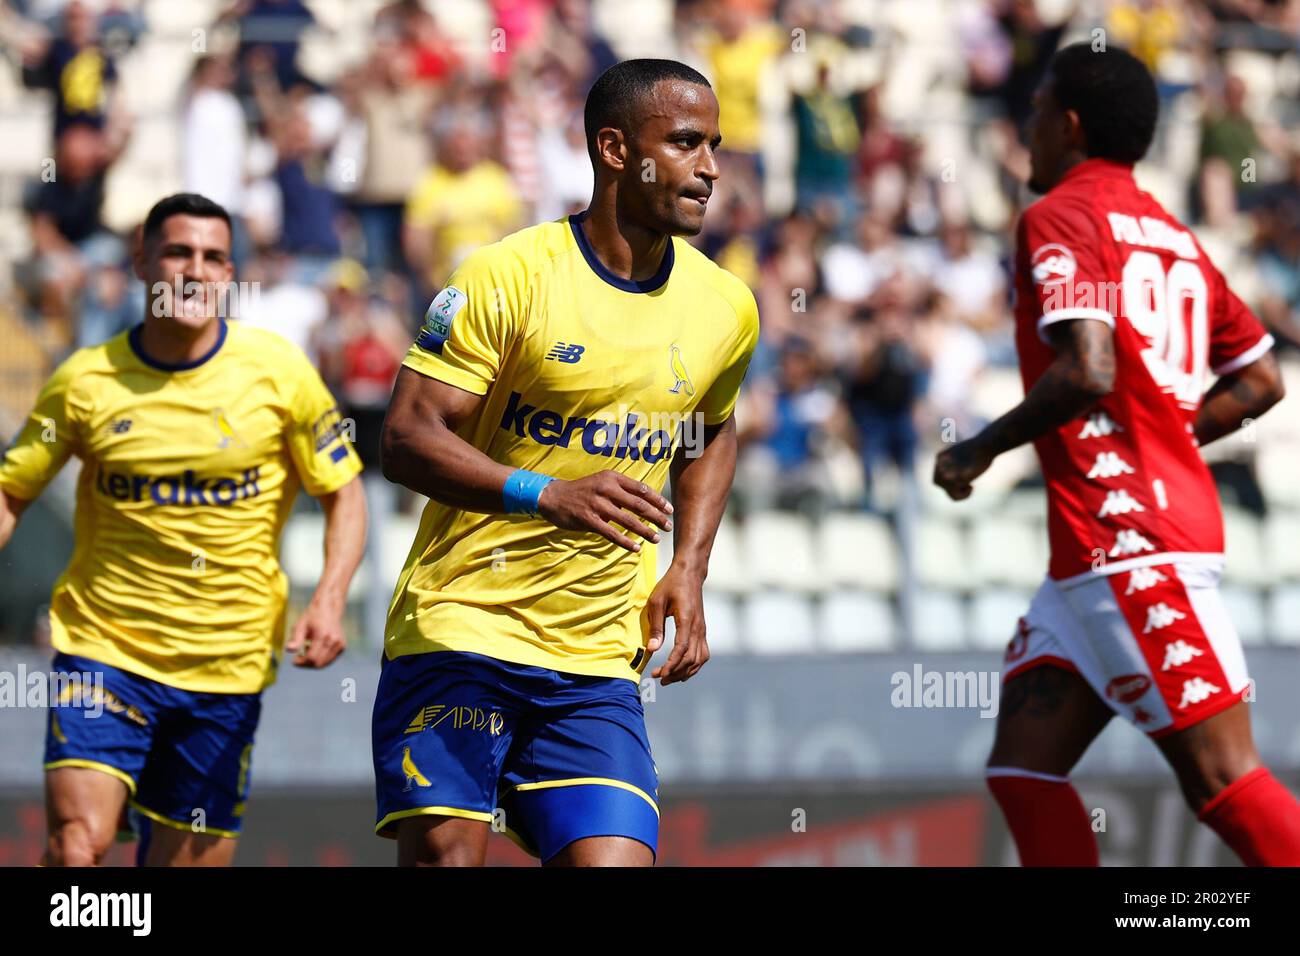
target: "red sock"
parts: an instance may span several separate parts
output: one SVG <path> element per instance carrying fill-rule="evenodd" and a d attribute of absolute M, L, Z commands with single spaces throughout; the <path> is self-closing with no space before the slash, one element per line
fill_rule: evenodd
<path fill-rule="evenodd" d="M 1099 849 L 1087 813 L 1077 792 L 1066 778 L 1022 775 L 1030 772 L 1007 768 L 990 768 L 987 785 L 1001 808 L 1016 844 L 1022 866 L 1099 866 Z"/>
<path fill-rule="evenodd" d="M 1248 866 L 1300 866 L 1300 803 L 1264 766 L 1237 779 L 1206 804 L 1198 815 Z"/>

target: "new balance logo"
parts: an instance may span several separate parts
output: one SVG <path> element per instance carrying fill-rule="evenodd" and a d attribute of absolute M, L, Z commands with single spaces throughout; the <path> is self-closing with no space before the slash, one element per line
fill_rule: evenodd
<path fill-rule="evenodd" d="M 1167 581 L 1167 577 L 1153 567 L 1135 569 L 1131 572 L 1128 587 L 1125 593 L 1127 597 L 1134 593 L 1148 589 L 1159 583 Z"/>
<path fill-rule="evenodd" d="M 1125 474 L 1132 474 L 1135 470 L 1115 452 L 1100 452 L 1096 457 L 1094 465 L 1086 477 L 1090 479 L 1101 478 L 1111 478 Z"/>
<path fill-rule="evenodd" d="M 1083 439 L 1098 437 L 1107 437 L 1116 432 L 1120 432 L 1124 430 L 1119 426 L 1102 411 L 1091 414 L 1077 437 Z"/>
<path fill-rule="evenodd" d="M 116 434 L 125 434 L 131 429 L 133 422 L 131 419 L 118 419 L 112 421 L 108 427 L 109 431 Z"/>
<path fill-rule="evenodd" d="M 1186 618 L 1186 614 L 1170 607 L 1165 602 L 1160 602 L 1148 608 L 1147 613 L 1147 620 L 1143 632 L 1145 634 L 1157 629 L 1161 629 Z"/>
<path fill-rule="evenodd" d="M 585 350 L 585 346 L 574 344 L 569 344 L 557 341 L 545 358 L 549 360 L 557 361 L 567 364 L 577 364 Z"/>
<path fill-rule="evenodd" d="M 1110 557 L 1136 554 L 1146 551 L 1155 551 L 1154 546 L 1142 535 L 1137 530 L 1126 529 L 1117 532 L 1115 543 L 1109 553 Z"/>
<path fill-rule="evenodd" d="M 1167 644 L 1165 650 L 1165 657 L 1161 670 L 1166 671 L 1174 667 L 1180 667 L 1203 655 L 1203 651 L 1180 639 Z"/>
<path fill-rule="evenodd" d="M 1117 491 L 1108 491 L 1097 517 L 1102 518 L 1113 515 L 1120 515 L 1132 512 L 1142 512 L 1147 510 L 1125 490 Z"/>
<path fill-rule="evenodd" d="M 1200 703 L 1215 694 L 1221 692 L 1220 688 L 1198 676 L 1184 682 L 1182 697 L 1178 709 L 1183 709 L 1192 704 Z"/>

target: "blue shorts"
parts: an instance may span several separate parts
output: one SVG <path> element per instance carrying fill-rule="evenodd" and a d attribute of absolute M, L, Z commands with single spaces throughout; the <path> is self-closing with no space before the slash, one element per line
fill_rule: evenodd
<path fill-rule="evenodd" d="M 240 830 L 249 789 L 253 740 L 261 710 L 260 694 L 205 693 L 182 690 L 83 657 L 57 653 L 51 666 L 55 674 L 89 674 L 90 691 L 50 701 L 44 762 L 46 771 L 63 767 L 82 767 L 99 770 L 121 779 L 129 790 L 131 807 L 143 817 L 166 826 L 234 838 Z"/>
<path fill-rule="evenodd" d="M 372 724 L 379 836 L 396 837 L 396 821 L 416 815 L 452 816 L 484 821 L 545 862 L 575 840 L 600 836 L 623 836 L 638 840 L 656 852 L 658 831 L 657 771 L 652 761 L 638 684 L 626 679 L 582 676 L 511 663 L 472 653 L 439 651 L 383 660 Z"/>

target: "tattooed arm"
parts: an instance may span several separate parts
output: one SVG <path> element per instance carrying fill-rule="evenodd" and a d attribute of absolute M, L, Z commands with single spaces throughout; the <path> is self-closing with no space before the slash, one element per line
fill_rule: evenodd
<path fill-rule="evenodd" d="M 933 480 L 956 501 L 970 496 L 972 481 L 985 471 L 998 455 L 1031 441 L 1080 416 L 1098 400 L 1111 392 L 1114 386 L 1115 364 L 1112 329 L 1105 323 L 1091 319 L 1075 319 L 1053 323 L 1047 327 L 1050 342 L 1058 356 L 1033 386 L 1022 402 L 974 437 L 945 450 L 937 457 Z"/>
<path fill-rule="evenodd" d="M 1285 390 L 1276 359 L 1270 351 L 1256 361 L 1219 379 L 1206 395 L 1200 408 L 1195 425 L 1195 435 L 1199 445 L 1204 446 L 1243 427 L 1245 419 L 1258 417 L 1283 398 Z"/>

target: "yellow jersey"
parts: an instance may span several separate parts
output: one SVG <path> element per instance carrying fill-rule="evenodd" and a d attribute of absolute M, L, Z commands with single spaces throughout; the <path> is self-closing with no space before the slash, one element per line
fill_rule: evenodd
<path fill-rule="evenodd" d="M 615 276 L 599 263 L 575 216 L 526 228 L 471 254 L 433 301 L 419 337 L 403 363 L 415 371 L 486 398 L 457 434 L 499 463 L 573 480 L 611 468 L 663 491 L 675 445 L 703 440 L 700 429 L 678 431 L 683 421 L 719 424 L 730 418 L 759 333 L 757 306 L 750 289 L 681 239 L 670 239 L 657 275 L 638 283 Z M 639 680 L 650 630 L 644 608 L 657 579 L 656 546 L 643 539 L 640 553 L 629 552 L 594 533 L 559 529 L 541 518 L 510 514 L 479 514 L 430 500 L 396 588 L 385 633 L 388 657 L 443 650 L 469 652 L 562 672 Z"/>
<path fill-rule="evenodd" d="M 789 38 L 774 24 L 756 24 L 735 39 L 729 41 L 719 36 L 706 43 L 704 51 L 708 59 L 714 90 L 719 103 L 719 125 L 725 132 L 725 148 L 740 152 L 759 152 L 761 148 L 762 120 L 760 102 L 760 88 L 764 70 L 783 50 Z"/>
<path fill-rule="evenodd" d="M 283 638 L 287 582 L 278 562 L 279 536 L 300 484 L 315 496 L 339 489 L 362 470 L 334 400 L 301 350 L 274 333 L 222 321 L 221 338 L 205 358 L 180 366 L 164 366 L 147 358 L 139 347 L 140 326 L 103 344 L 78 350 L 55 371 L 40 393 L 29 419 L 0 464 L 0 488 L 19 499 L 34 500 L 71 456 L 83 462 L 77 486 L 74 553 L 56 584 L 50 606 L 52 644 L 60 651 L 83 656 L 171 686 L 199 692 L 252 693 L 272 683 Z"/>
<path fill-rule="evenodd" d="M 433 288 L 440 288 L 454 268 L 475 249 L 499 239 L 518 225 L 522 217 L 522 205 L 509 174 L 501 165 L 485 159 L 462 173 L 455 173 L 441 166 L 433 167 L 420 179 L 407 202 L 404 217 L 410 226 L 427 228 L 432 231 L 433 257 L 430 274 L 426 277 Z"/>

